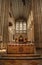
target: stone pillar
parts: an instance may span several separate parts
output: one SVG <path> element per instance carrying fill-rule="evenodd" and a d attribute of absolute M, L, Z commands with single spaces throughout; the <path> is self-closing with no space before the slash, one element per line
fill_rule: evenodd
<path fill-rule="evenodd" d="M 2 28 L 1 17 L 1 12 L 2 0 L 0 0 L 0 35 L 2 35 L 2 31 L 1 26 Z"/>
<path fill-rule="evenodd" d="M 2 31 L 3 33 L 2 32 L 3 36 L 3 45 L 5 48 L 8 42 L 8 20 L 9 8 L 9 0 L 2 0 L 2 14 L 3 12 L 2 17 L 2 21 L 1 19 L 2 23 Z"/>
<path fill-rule="evenodd" d="M 9 39 L 8 38 L 8 23 L 9 11 L 9 0 L 4 0 L 5 2 L 5 8 L 4 19 L 3 31 L 3 42 L 5 48 L 7 44 Z"/>
<path fill-rule="evenodd" d="M 1 5 L 0 8 L 1 6 L 0 13 L 0 34 L 2 37 L 3 38 L 3 29 L 4 20 L 5 8 L 5 0 L 0 0 L 1 1 L 0 4 Z M 1 46 L 1 50 L 3 47 L 3 39 L 2 40 L 1 44 L 0 42 Z"/>
<path fill-rule="evenodd" d="M 1 32 L 1 1 L 3 0 L 0 0 L 0 42 L 1 40 L 1 35 L 2 37 Z M 0 43 L 0 49 L 1 47 L 1 41 Z"/>
<path fill-rule="evenodd" d="M 40 25 L 39 23 L 40 27 L 39 26 L 40 33 L 39 37 L 40 41 L 40 45 L 39 43 L 40 48 L 42 48 L 42 0 L 40 0 Z"/>
<path fill-rule="evenodd" d="M 14 8 L 14 4 L 12 3 L 15 2 L 11 0 L 10 3 L 11 4 L 13 5 L 10 5 L 10 8 L 13 20 L 13 26 L 14 34 L 13 32 L 14 38 L 14 43 L 15 41 L 15 23 L 16 25 L 15 21 L 14 12 L 13 13 Z"/>
<path fill-rule="evenodd" d="M 12 25 L 11 29 L 13 29 L 12 32 L 14 33 L 9 32 L 9 41 L 11 42 L 16 40 L 14 40 L 13 41 L 13 37 L 14 35 L 14 39 L 15 39 L 15 22 L 13 9 L 14 7 L 13 2 L 14 1 L 10 0 L 9 11 L 11 15 L 11 17 L 9 16 L 10 19 L 9 20 L 10 23 L 11 21 Z"/>
<path fill-rule="evenodd" d="M 42 5 L 41 7 L 42 1 L 40 0 L 32 0 L 32 7 L 33 11 L 34 23 L 34 35 L 35 45 L 38 47 L 40 47 L 40 44 L 42 46 L 40 42 L 41 37 L 41 33 L 40 30 L 41 28 L 40 29 L 41 26 L 42 19 L 41 21 L 42 17 L 41 19 L 41 14 L 42 10 L 41 12 Z M 41 3 L 40 4 L 40 2 L 41 2 Z"/>
<path fill-rule="evenodd" d="M 32 10 L 31 10 L 28 20 L 28 42 L 29 40 L 32 44 L 34 40 L 34 23 L 33 18 L 33 14 Z"/>

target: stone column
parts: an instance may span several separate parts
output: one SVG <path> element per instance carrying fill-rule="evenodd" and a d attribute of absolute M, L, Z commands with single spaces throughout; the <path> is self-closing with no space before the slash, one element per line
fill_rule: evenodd
<path fill-rule="evenodd" d="M 0 13 L 1 14 L 0 19 L 0 33 L 2 37 L 3 38 L 3 29 L 4 20 L 5 8 L 5 0 L 1 0 L 1 4 L 0 2 L 1 6 Z M 2 39 L 1 46 L 1 50 L 3 47 L 3 39 Z"/>
<path fill-rule="evenodd" d="M 8 23 L 9 11 L 9 0 L 5 0 L 5 8 L 4 19 L 3 31 L 3 41 L 4 47 L 8 47 L 6 46 L 7 44 L 9 39 L 8 38 Z"/>
<path fill-rule="evenodd" d="M 13 5 L 10 5 L 10 8 L 13 20 L 13 26 L 14 34 L 13 32 L 14 39 L 14 43 L 15 41 L 15 19 L 13 9 L 14 11 L 14 6 L 13 2 L 15 2 L 11 0 L 10 3 Z"/>
<path fill-rule="evenodd" d="M 41 7 L 42 1 L 40 0 L 32 0 L 32 6 L 34 17 L 33 15 L 34 19 L 34 33 L 35 45 L 38 47 L 42 46 L 40 41 L 41 37 L 41 33 L 40 31 L 41 27 L 40 29 L 42 20 L 40 19 L 42 19 L 41 16 L 42 10 L 41 12 L 42 5 Z M 41 2 L 41 3 L 40 4 L 40 2 Z"/>
<path fill-rule="evenodd" d="M 42 48 L 42 0 L 40 0 L 39 8 L 40 10 L 40 14 L 38 20 L 40 19 L 39 24 L 39 47 Z"/>
<path fill-rule="evenodd" d="M 1 34 L 2 32 L 2 28 L 1 30 L 2 25 L 1 20 L 1 12 L 2 0 L 0 0 L 0 35 L 3 35 Z"/>

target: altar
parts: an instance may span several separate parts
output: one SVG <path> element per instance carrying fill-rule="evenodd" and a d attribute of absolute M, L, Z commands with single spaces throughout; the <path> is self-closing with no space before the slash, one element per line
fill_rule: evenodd
<path fill-rule="evenodd" d="M 31 43 L 30 44 L 26 43 L 28 44 L 17 44 L 19 43 L 15 44 L 17 43 L 13 44 L 15 43 L 11 43 L 7 45 L 7 53 L 20 54 L 34 54 L 36 52 L 35 47 L 35 45 Z"/>

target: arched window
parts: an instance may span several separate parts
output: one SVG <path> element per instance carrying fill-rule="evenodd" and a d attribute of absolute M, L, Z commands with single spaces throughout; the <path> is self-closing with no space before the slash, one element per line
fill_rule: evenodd
<path fill-rule="evenodd" d="M 26 27 L 26 22 L 24 21 L 17 21 L 16 24 L 16 33 L 26 33 L 27 28 Z"/>

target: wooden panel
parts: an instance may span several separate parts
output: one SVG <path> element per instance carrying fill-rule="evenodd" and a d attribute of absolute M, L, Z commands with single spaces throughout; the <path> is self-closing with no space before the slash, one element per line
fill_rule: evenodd
<path fill-rule="evenodd" d="M 10 53 L 34 53 L 35 49 L 34 51 L 35 47 L 33 44 L 9 44 L 7 48 L 7 52 Z"/>

